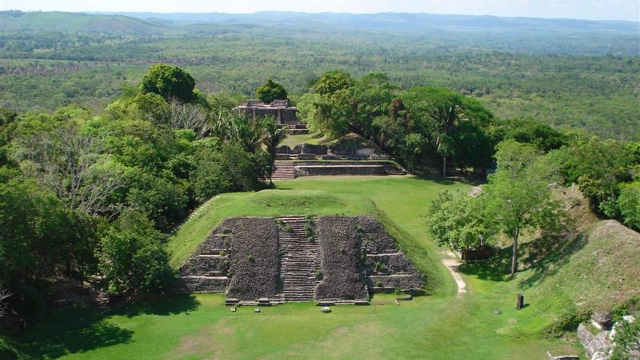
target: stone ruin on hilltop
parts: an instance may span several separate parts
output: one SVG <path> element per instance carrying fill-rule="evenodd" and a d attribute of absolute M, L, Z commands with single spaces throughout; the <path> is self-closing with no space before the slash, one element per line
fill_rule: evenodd
<path fill-rule="evenodd" d="M 290 301 L 316 301 L 322 304 L 350 303 L 366 304 L 371 293 L 400 291 L 413 294 L 422 292 L 426 281 L 404 254 L 397 249 L 395 242 L 385 231 L 381 223 L 371 217 L 320 217 L 289 216 L 277 218 L 248 217 L 227 219 L 211 233 L 195 252 L 181 267 L 181 291 L 202 293 L 225 292 L 227 304 L 245 303 L 256 304 L 272 304 Z"/>

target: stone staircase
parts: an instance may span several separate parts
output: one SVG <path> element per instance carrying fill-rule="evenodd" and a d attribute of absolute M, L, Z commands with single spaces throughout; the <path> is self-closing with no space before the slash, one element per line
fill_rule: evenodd
<path fill-rule="evenodd" d="M 287 301 L 299 302 L 313 300 L 315 287 L 320 283 L 321 279 L 317 278 L 321 271 L 320 262 L 320 247 L 317 241 L 315 221 L 302 216 L 291 216 L 278 218 L 280 248 L 284 255 L 282 259 L 281 268 L 281 276 L 283 287 L 281 296 Z M 312 229 L 312 234 L 308 235 L 308 228 Z"/>
<path fill-rule="evenodd" d="M 182 285 L 186 287 L 190 292 L 204 293 L 213 292 L 224 292 L 230 280 L 227 276 L 227 267 L 224 263 L 229 259 L 225 249 L 203 249 L 204 251 L 197 255 L 187 260 L 181 269 L 182 277 Z"/>
<path fill-rule="evenodd" d="M 289 135 L 305 135 L 310 133 L 310 131 L 307 126 L 308 125 L 300 123 L 298 124 L 288 126 L 287 131 Z"/>
<path fill-rule="evenodd" d="M 294 165 L 292 161 L 280 160 L 276 160 L 274 164 L 276 168 L 272 176 L 272 180 L 291 180 L 295 179 L 295 172 Z"/>

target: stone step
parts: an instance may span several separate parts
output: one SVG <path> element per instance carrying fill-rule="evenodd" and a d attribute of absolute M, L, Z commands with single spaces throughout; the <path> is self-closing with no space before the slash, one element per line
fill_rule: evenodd
<path fill-rule="evenodd" d="M 228 258 L 228 255 L 212 254 L 201 254 L 197 256 L 200 259 L 206 260 L 207 259 L 223 259 Z"/>
<path fill-rule="evenodd" d="M 206 249 L 208 250 L 204 250 L 198 255 L 201 256 L 212 256 L 219 255 L 224 252 L 228 252 L 228 250 L 226 249 Z"/>
<path fill-rule="evenodd" d="M 183 279 L 194 279 L 213 280 L 224 281 L 230 279 L 226 276 L 200 276 L 192 275 L 188 275 L 186 276 L 182 276 Z"/>
<path fill-rule="evenodd" d="M 272 180 L 290 180 L 295 179 L 295 171 L 294 167 L 293 162 L 289 161 L 277 160 L 274 163 L 275 167 L 275 171 L 272 175 Z"/>
<path fill-rule="evenodd" d="M 315 288 L 319 282 L 316 277 L 316 273 L 320 270 L 320 247 L 316 240 L 310 241 L 307 236 L 307 228 L 310 223 L 310 219 L 305 216 L 284 216 L 277 219 L 283 224 L 279 228 L 280 243 L 282 248 L 286 251 L 282 259 L 282 264 L 281 271 L 283 284 L 282 295 L 289 301 L 312 301 Z M 311 224 L 315 227 L 315 221 L 311 220 Z"/>
<path fill-rule="evenodd" d="M 400 252 L 394 252 L 392 253 L 382 253 L 370 254 L 366 254 L 367 257 L 377 257 L 390 256 L 388 257 L 395 256 L 400 256 L 404 254 Z"/>

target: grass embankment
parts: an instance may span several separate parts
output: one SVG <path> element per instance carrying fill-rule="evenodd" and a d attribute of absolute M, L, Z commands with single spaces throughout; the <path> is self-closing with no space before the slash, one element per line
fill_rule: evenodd
<path fill-rule="evenodd" d="M 373 298 L 371 307 L 334 307 L 332 314 L 322 314 L 314 304 L 288 304 L 264 309 L 256 315 L 251 308 L 241 308 L 234 314 L 223 306 L 224 295 L 202 295 L 165 298 L 151 305 L 134 305 L 110 311 L 65 310 L 54 315 L 16 341 L 20 348 L 29 358 L 108 359 L 118 358 L 141 359 L 198 359 L 221 358 L 248 359 L 351 359 L 355 358 L 384 359 L 391 357 L 402 359 L 542 359 L 549 349 L 553 354 L 580 353 L 579 347 L 566 342 L 541 338 L 539 331 L 553 325 L 553 314 L 567 304 L 555 299 L 571 298 L 573 293 L 561 294 L 557 288 L 581 277 L 572 275 L 566 263 L 556 262 L 559 270 L 549 272 L 549 277 L 525 287 L 524 281 L 537 275 L 535 268 L 521 273 L 513 280 L 506 282 L 499 259 L 480 268 L 469 268 L 464 276 L 469 292 L 460 298 L 455 296 L 455 285 L 439 262 L 438 250 L 426 235 L 426 214 L 430 201 L 443 189 L 468 191 L 468 185 L 454 182 L 441 182 L 408 177 L 326 177 L 300 179 L 277 183 L 279 189 L 251 194 L 228 194 L 214 200 L 196 214 L 171 240 L 174 262 L 178 262 L 180 250 L 188 256 L 187 243 L 194 248 L 224 216 L 247 215 L 269 216 L 300 213 L 312 215 L 377 213 L 399 244 L 421 268 L 428 267 L 432 273 L 430 281 L 435 281 L 434 294 L 396 305 L 392 296 L 381 295 Z M 517 292 L 523 292 L 528 306 L 519 312 L 514 309 Z M 576 255 L 588 257 L 589 244 L 573 253 L 570 264 L 577 261 Z"/>
<path fill-rule="evenodd" d="M 294 148 L 296 145 L 306 143 L 314 145 L 323 144 L 329 144 L 331 141 L 324 137 L 321 133 L 316 131 L 308 134 L 294 135 L 288 135 L 280 145 L 286 145 L 290 147 L 290 148 Z"/>
<path fill-rule="evenodd" d="M 613 219 L 598 222 L 574 240 L 568 242 L 554 254 L 522 276 L 519 282 L 520 288 L 529 293 L 532 303 L 536 303 L 535 313 L 546 320 L 542 325 L 554 331 L 573 326 L 577 321 L 582 320 L 595 310 L 612 310 L 618 305 L 640 297 L 640 267 L 638 261 L 640 257 L 640 234 L 622 225 Z"/>
<path fill-rule="evenodd" d="M 375 204 L 368 198 L 355 194 L 346 194 L 338 195 L 319 190 L 292 190 L 288 191 L 276 190 L 266 190 L 255 193 L 237 193 L 223 194 L 212 199 L 195 211 L 190 218 L 171 239 L 168 245 L 170 256 L 170 264 L 177 269 L 193 252 L 197 247 L 222 220 L 229 217 L 252 216 L 258 216 L 271 217 L 287 215 L 339 215 L 352 216 L 364 214 L 372 215 L 376 214 Z"/>

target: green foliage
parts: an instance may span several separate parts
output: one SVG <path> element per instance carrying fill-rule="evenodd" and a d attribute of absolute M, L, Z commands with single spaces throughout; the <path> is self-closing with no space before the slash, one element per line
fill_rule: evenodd
<path fill-rule="evenodd" d="M 640 182 L 637 181 L 632 183 L 625 185 L 620 192 L 619 198 L 617 200 L 617 204 L 623 220 L 626 225 L 635 230 L 640 231 Z"/>
<path fill-rule="evenodd" d="M 313 86 L 314 91 L 322 96 L 326 96 L 330 97 L 334 95 L 341 90 L 345 90 L 352 86 L 354 82 L 351 78 L 350 74 L 342 71 L 331 71 L 325 73 L 317 80 Z"/>
<path fill-rule="evenodd" d="M 288 95 L 286 89 L 280 84 L 269 79 L 257 88 L 256 92 L 258 99 L 266 104 L 269 104 L 275 100 L 288 100 Z"/>
<path fill-rule="evenodd" d="M 498 144 L 496 156 L 498 167 L 497 172 L 489 177 L 489 183 L 483 188 L 483 195 L 487 202 L 489 217 L 503 233 L 511 239 L 513 247 L 511 266 L 511 276 L 517 272 L 519 239 L 523 231 L 527 229 L 541 229 L 550 231 L 559 228 L 563 218 L 560 204 L 552 200 L 550 190 L 548 186 L 549 182 L 550 169 L 547 163 L 540 158 L 536 149 L 531 145 L 519 143 L 513 140 L 507 140 Z"/>
<path fill-rule="evenodd" d="M 46 278 L 56 274 L 56 267 L 62 265 L 68 275 L 76 270 L 80 276 L 93 273 L 95 262 L 93 251 L 96 239 L 94 220 L 82 213 L 65 209 L 55 194 L 38 185 L 35 180 L 25 178 L 4 167 L 0 167 L 0 261 L 3 265 L 0 269 L 0 282 L 15 295 L 14 309 L 25 315 L 37 313 L 34 307 L 41 305 L 43 294 L 42 284 Z"/>
<path fill-rule="evenodd" d="M 409 133 L 401 140 L 398 148 L 398 152 L 409 171 L 413 171 L 426 151 L 425 151 L 428 147 L 428 141 L 421 133 Z"/>
<path fill-rule="evenodd" d="M 564 182 L 568 184 L 577 183 L 584 194 L 590 199 L 593 209 L 610 218 L 620 218 L 620 211 L 617 200 L 620 193 L 620 184 L 632 181 L 633 169 L 637 163 L 632 147 L 616 140 L 601 140 L 595 137 L 584 141 L 577 141 L 569 146 L 551 153 L 551 157 L 558 168 Z"/>
<path fill-rule="evenodd" d="M 588 28 L 578 39 L 564 25 L 532 27 L 530 18 L 525 25 L 527 30 L 503 32 L 504 25 L 499 18 L 498 30 L 470 28 L 454 19 L 451 32 L 422 26 L 433 21 L 401 18 L 398 23 L 419 24 L 414 30 L 398 29 L 390 22 L 384 24 L 384 31 L 370 28 L 353 31 L 353 25 L 364 23 L 361 19 L 340 26 L 322 15 L 314 14 L 312 22 L 287 22 L 287 26 L 275 28 L 267 21 L 247 27 L 228 23 L 188 25 L 182 23 L 167 27 L 157 22 L 141 36 L 127 34 L 136 27 L 117 28 L 132 19 L 92 15 L 84 18 L 104 19 L 84 28 L 91 31 L 53 32 L 41 29 L 76 24 L 77 18 L 62 20 L 70 14 L 35 13 L 20 17 L 21 21 L 33 21 L 39 24 L 34 31 L 13 31 L 6 27 L 1 45 L 3 90 L 0 105 L 21 113 L 30 110 L 52 110 L 69 103 L 78 103 L 97 112 L 120 95 L 122 84 L 140 82 L 151 64 L 165 61 L 187 67 L 203 91 L 236 98 L 233 105 L 255 94 L 257 80 L 277 76 L 293 98 L 307 91 L 310 81 L 335 68 L 359 77 L 369 73 L 384 73 L 403 89 L 426 84 L 445 87 L 475 98 L 499 117 L 505 119 L 536 118 L 555 128 L 586 129 L 605 138 L 638 139 L 638 94 L 633 85 L 638 83 L 637 29 L 629 30 L 629 25 L 594 23 L 580 23 Z M 317 31 L 317 20 L 325 18 L 321 33 Z M 628 30 L 603 31 L 610 27 L 622 27 Z M 572 42 L 565 41 L 567 37 L 558 34 L 572 36 Z M 255 18 L 245 20 L 255 24 Z"/>
<path fill-rule="evenodd" d="M 6 151 L 6 147 L 9 142 L 11 138 L 11 133 L 13 132 L 17 125 L 15 122 L 18 114 L 4 107 L 0 107 L 0 166 L 6 166 L 9 160 Z"/>
<path fill-rule="evenodd" d="M 611 358 L 611 360 L 620 360 L 631 359 L 639 355 L 640 355 L 640 320 L 637 319 L 632 322 L 620 321 L 616 327 L 616 333 L 613 340 L 615 344 Z"/>
<path fill-rule="evenodd" d="M 466 194 L 462 193 L 451 194 L 447 191 L 439 194 L 437 199 L 432 202 L 429 213 L 429 218 L 427 226 L 432 237 L 441 246 L 447 245 L 453 250 L 467 250 L 480 247 L 492 234 L 491 222 L 484 210 L 481 201 L 484 199 L 473 198 Z"/>
<path fill-rule="evenodd" d="M 491 162 L 490 158 L 493 152 L 493 143 L 487 134 L 487 126 L 491 124 L 493 115 L 476 100 L 463 96 L 450 89 L 430 86 L 432 87 L 415 87 L 400 95 L 402 100 L 401 110 L 405 107 L 409 117 L 414 121 L 416 130 L 422 133 L 432 144 L 436 152 L 442 157 L 442 174 L 446 175 L 448 158 L 453 160 L 454 165 L 464 170 L 467 166 L 482 167 L 488 167 Z"/>
<path fill-rule="evenodd" d="M 272 175 L 275 170 L 274 165 L 279 144 L 285 140 L 287 136 L 287 128 L 279 128 L 275 120 L 269 117 L 267 117 L 262 120 L 262 126 L 264 130 L 262 142 L 269 157 L 269 161 L 267 165 L 267 173 L 270 183 Z"/>
<path fill-rule="evenodd" d="M 153 93 L 161 96 L 168 101 L 174 98 L 185 103 L 193 101 L 195 97 L 194 93 L 195 81 L 191 75 L 180 68 L 160 63 L 152 66 L 142 80 L 141 89 L 143 93 Z"/>
<path fill-rule="evenodd" d="M 268 172 L 270 161 L 269 155 L 265 153 L 249 153 L 240 146 L 232 144 L 224 144 L 217 148 L 201 148 L 198 154 L 195 169 L 192 174 L 194 181 L 194 189 L 197 201 L 203 202 L 213 196 L 224 192 L 245 191 L 254 191 L 264 187 L 263 182 Z"/>
<path fill-rule="evenodd" d="M 568 144 L 568 136 L 546 124 L 536 121 L 529 120 L 527 121 L 520 121 L 515 120 L 511 121 L 503 122 L 503 127 L 506 132 L 504 136 L 505 139 L 512 139 L 518 142 L 532 144 L 540 151 L 545 153 L 554 150 L 559 149 Z"/>
<path fill-rule="evenodd" d="M 117 223 L 103 230 L 101 236 L 101 245 L 98 251 L 99 263 L 99 269 L 103 276 L 108 292 L 115 294 L 123 294 L 127 295 L 166 290 L 173 280 L 173 274 L 168 265 L 168 257 L 163 247 L 164 237 L 161 233 L 154 229 L 153 222 L 149 221 L 143 213 L 135 211 L 127 211 L 122 215 Z"/>

